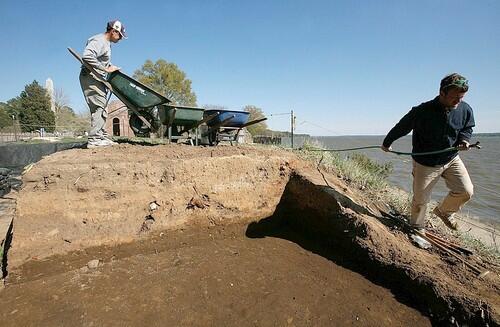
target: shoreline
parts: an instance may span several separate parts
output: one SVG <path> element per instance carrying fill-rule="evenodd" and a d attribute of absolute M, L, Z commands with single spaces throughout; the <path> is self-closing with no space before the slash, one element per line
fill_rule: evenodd
<path fill-rule="evenodd" d="M 500 252 L 500 230 L 491 225 L 485 224 L 481 221 L 478 221 L 473 218 L 465 217 L 459 215 L 457 218 L 459 219 L 459 232 L 466 236 L 469 234 L 473 237 L 481 241 L 485 245 L 494 249 L 498 252 Z"/>

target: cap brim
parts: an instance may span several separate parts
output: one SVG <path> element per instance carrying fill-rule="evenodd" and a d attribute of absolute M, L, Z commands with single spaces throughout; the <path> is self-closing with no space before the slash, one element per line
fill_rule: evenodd
<path fill-rule="evenodd" d="M 121 36 L 123 39 L 127 39 L 127 36 L 119 30 L 117 29 L 112 29 L 118 32 Z"/>

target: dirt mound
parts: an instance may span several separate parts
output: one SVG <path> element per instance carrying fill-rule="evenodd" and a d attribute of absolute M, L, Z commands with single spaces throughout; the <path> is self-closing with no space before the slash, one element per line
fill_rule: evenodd
<path fill-rule="evenodd" d="M 270 216 L 279 201 L 290 174 L 289 157 L 263 150 L 250 150 L 240 147 L 197 148 L 186 146 L 165 146 L 149 147 L 120 145 L 115 147 L 95 150 L 71 150 L 57 153 L 40 161 L 23 177 L 24 185 L 18 199 L 18 211 L 14 230 L 15 240 L 8 260 L 11 268 L 31 259 L 41 259 L 51 255 L 63 253 L 91 246 L 129 242 L 150 231 L 179 227 L 187 224 L 208 225 L 225 224 Z"/>
<path fill-rule="evenodd" d="M 275 237 L 287 239 L 341 267 L 359 273 L 373 283 L 388 289 L 396 295 L 398 301 L 409 304 L 434 321 L 497 325 L 500 320 L 499 276 L 493 269 L 488 279 L 480 279 L 459 262 L 436 251 L 424 251 L 413 246 L 399 221 L 392 217 L 384 204 L 374 203 L 336 177 L 319 171 L 314 165 L 300 160 L 290 152 L 257 147 L 220 147 L 210 148 L 170 145 L 147 147 L 122 144 L 115 147 L 92 150 L 70 150 L 52 155 L 37 163 L 24 177 L 24 186 L 18 196 L 12 248 L 9 252 L 9 282 L 12 288 L 33 285 L 41 290 L 45 282 L 57 284 L 73 276 L 98 250 L 109 249 L 99 254 L 99 259 L 112 266 L 104 269 L 110 285 L 121 284 L 120 277 L 113 273 L 114 264 L 125 270 L 126 264 L 112 262 L 145 255 L 142 242 L 184 231 L 194 231 L 197 244 L 208 242 L 204 235 L 207 227 L 221 230 L 234 224 L 248 226 L 246 236 L 252 238 Z M 257 274 L 259 270 L 248 270 L 272 259 L 258 255 L 248 259 L 248 265 L 242 263 L 234 265 L 234 275 Z M 286 252 L 274 254 L 282 257 L 281 265 L 289 267 L 290 273 L 306 273 L 296 267 L 298 258 Z M 185 284 L 199 284 L 201 261 L 194 259 Z M 292 281 L 284 286 L 305 294 L 312 285 L 306 283 L 300 286 L 289 277 L 281 276 Z M 217 255 L 201 271 L 223 270 Z M 174 260 L 158 264 L 165 269 L 178 269 Z M 154 245 L 154 254 L 171 251 L 171 247 Z M 270 278 L 261 286 L 271 285 L 276 275 L 271 273 L 261 278 Z M 248 301 L 255 302 L 264 295 L 256 291 Z M 317 304 L 311 297 L 301 308 Z M 218 315 L 217 323 L 222 324 L 225 320 L 238 322 Z M 216 297 L 221 306 L 227 304 L 225 297 Z M 361 301 L 350 299 L 349 303 L 359 308 Z M 340 304 L 341 300 L 330 299 L 330 307 Z M 323 272 L 310 278 L 310 283 L 315 283 Z M 314 265 L 313 261 L 301 260 L 301 265 Z M 331 325 L 318 317 L 317 323 L 327 326 Z M 125 246 L 129 249 L 120 257 L 120 248 Z M 143 263 L 152 265 L 154 255 Z M 283 230 L 293 231 L 284 238 Z M 171 301 L 182 301 L 180 294 Z M 198 257 L 211 254 L 196 252 Z M 217 315 L 213 308 L 207 315 Z M 136 269 L 137 276 L 146 273 Z M 283 312 L 292 309 L 283 305 Z M 264 252 L 273 251 L 272 246 Z"/>

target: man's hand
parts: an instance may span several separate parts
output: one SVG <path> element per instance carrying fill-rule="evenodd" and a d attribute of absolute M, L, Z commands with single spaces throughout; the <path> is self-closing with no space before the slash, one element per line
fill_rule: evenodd
<path fill-rule="evenodd" d="M 470 145 L 469 142 L 465 141 L 460 141 L 457 147 L 458 149 L 458 150 L 462 151 L 466 151 L 470 149 Z"/>
<path fill-rule="evenodd" d="M 391 146 L 387 147 L 386 147 L 383 145 L 382 144 L 380 148 L 384 151 L 387 152 L 392 151 L 392 147 Z"/>
<path fill-rule="evenodd" d="M 107 73 L 111 73 L 115 71 L 119 70 L 122 68 L 112 65 L 107 67 L 106 66 L 105 70 Z"/>

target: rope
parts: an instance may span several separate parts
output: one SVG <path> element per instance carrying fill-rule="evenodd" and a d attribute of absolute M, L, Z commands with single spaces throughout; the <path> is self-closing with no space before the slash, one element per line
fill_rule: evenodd
<path fill-rule="evenodd" d="M 390 150 L 386 151 L 392 153 L 399 155 L 403 155 L 420 156 L 437 154 L 450 152 L 455 151 L 460 151 L 459 147 L 450 147 L 445 149 L 435 151 L 423 152 L 414 153 L 412 152 L 403 152 Z M 313 151 L 330 152 L 339 152 L 359 150 L 366 149 L 379 149 L 382 147 L 378 145 L 374 145 L 372 146 L 368 146 L 351 148 L 339 149 L 308 149 L 300 148 L 299 150 Z M 470 147 L 475 147 L 479 149 L 479 141 L 474 144 L 470 145 Z"/>

